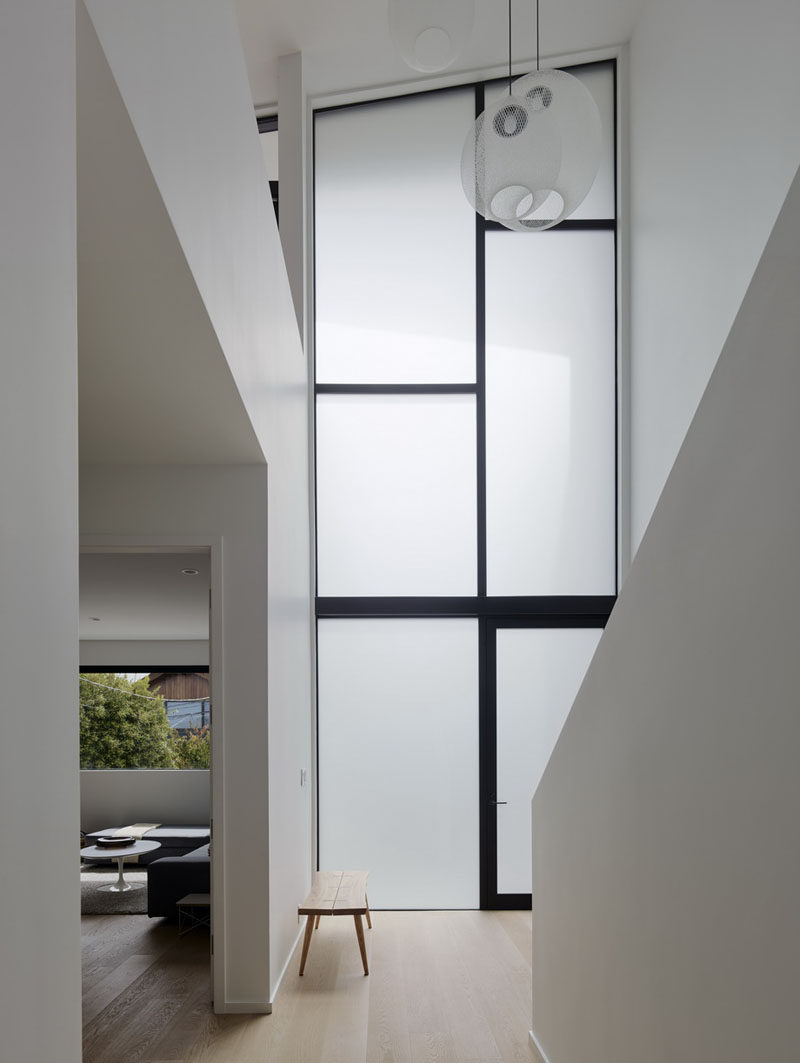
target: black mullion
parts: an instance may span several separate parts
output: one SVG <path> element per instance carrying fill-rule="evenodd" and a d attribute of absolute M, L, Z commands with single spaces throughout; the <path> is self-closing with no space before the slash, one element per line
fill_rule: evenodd
<path fill-rule="evenodd" d="M 364 618 L 487 617 L 527 626 L 578 627 L 604 626 L 615 602 L 615 596 L 540 597 L 466 596 L 420 597 L 409 596 L 353 597 L 319 596 L 316 600 L 316 616 L 327 619 Z"/>
<path fill-rule="evenodd" d="M 309 392 L 316 389 L 316 300 L 317 278 L 316 231 L 316 113 L 312 121 L 311 167 L 312 177 L 311 193 L 312 197 L 311 210 L 312 215 L 311 284 L 309 320 L 313 321 L 312 334 L 314 344 L 309 344 L 307 331 L 305 337 L 307 356 L 311 358 L 309 369 L 309 381 L 313 381 L 315 389 L 308 388 Z M 314 864 L 316 870 L 320 870 L 320 847 L 321 843 L 320 822 L 320 806 L 319 679 L 319 620 L 315 609 L 314 626 L 314 690 L 315 694 L 314 715 L 315 721 L 313 778 L 316 813 L 316 848 Z M 313 553 L 315 601 L 319 590 L 318 507 L 317 394 L 308 393 L 307 400 L 311 408 L 311 425 L 313 456 L 312 496 L 314 509 L 313 516 L 314 549 Z"/>
<path fill-rule="evenodd" d="M 486 489 L 486 343 L 485 250 L 485 220 L 477 210 L 475 216 L 476 258 L 475 264 L 476 334 L 476 498 L 477 519 L 476 538 L 477 562 L 477 592 L 479 596 L 487 596 L 487 558 L 486 554 L 487 534 Z M 480 83 L 475 85 L 475 103 L 476 119 L 483 113 L 485 102 L 484 85 Z"/>
<path fill-rule="evenodd" d="M 531 910 L 532 906 L 532 894 L 518 894 L 496 894 L 491 906 L 493 910 L 510 910 L 514 911 Z"/>
<path fill-rule="evenodd" d="M 552 234 L 567 231 L 586 231 L 601 230 L 616 231 L 617 225 L 615 217 L 607 219 L 567 219 L 550 228 L 537 230 L 537 235 Z M 487 220 L 484 225 L 487 231 L 506 233 L 516 232 L 498 222 Z"/>
<path fill-rule="evenodd" d="M 490 803 L 496 799 L 496 713 L 494 709 L 496 682 L 496 643 L 495 626 L 491 620 L 481 619 L 479 623 L 479 901 L 481 910 L 494 907 L 497 891 L 497 819 L 496 806 Z"/>
<path fill-rule="evenodd" d="M 404 100 L 415 99 L 428 95 L 450 93 L 462 91 L 471 87 L 471 83 L 435 87 L 421 90 L 416 90 L 411 86 L 407 92 L 399 92 L 389 96 L 370 98 L 355 101 L 351 103 L 333 104 L 322 107 L 315 108 L 314 115 L 325 114 L 346 109 L 399 102 Z"/>
<path fill-rule="evenodd" d="M 320 871 L 320 747 L 319 736 L 320 732 L 319 715 L 319 618 L 314 621 L 315 643 L 315 720 L 316 724 L 314 745 L 315 751 L 314 780 L 316 812 L 316 842 L 315 865 L 316 870 Z"/>
<path fill-rule="evenodd" d="M 618 594 L 620 585 L 620 412 L 620 336 L 618 279 L 619 275 L 619 233 L 615 226 L 614 233 L 614 426 L 614 481 L 615 503 L 615 549 L 614 554 L 615 576 L 614 588 Z M 612 75 L 612 107 L 613 125 L 612 132 L 613 144 L 612 149 L 613 171 L 614 212 L 616 218 L 618 211 L 617 201 L 618 193 L 617 150 L 617 63 L 615 59 L 611 65 Z"/>
<path fill-rule="evenodd" d="M 587 606 L 584 612 L 576 610 L 569 612 L 556 613 L 542 612 L 538 614 L 525 613 L 509 614 L 496 613 L 494 617 L 497 627 L 505 629 L 513 628 L 535 630 L 580 629 L 603 628 L 607 625 L 610 614 L 599 610 L 595 612 L 591 612 L 591 606 Z"/>
<path fill-rule="evenodd" d="M 307 400 L 311 407 L 311 425 L 313 456 L 313 503 L 314 507 L 313 520 L 314 550 L 314 594 L 318 593 L 319 586 L 318 511 L 318 475 L 316 378 L 316 301 L 317 279 L 316 225 L 316 113 L 312 123 L 312 156 L 311 160 L 312 174 L 312 209 L 311 285 L 309 319 L 313 321 L 312 335 L 314 344 L 309 344 L 307 333 L 304 338 L 307 350 L 307 357 L 311 358 L 308 378 L 314 382 L 314 394 L 309 394 Z M 315 669 L 318 669 L 318 659 L 315 659 Z"/>
<path fill-rule="evenodd" d="M 128 674 L 162 672 L 173 674 L 199 673 L 206 674 L 211 671 L 208 665 L 195 666 L 177 665 L 167 666 L 139 665 L 135 666 L 130 664 L 115 666 L 104 664 L 100 666 L 80 665 L 79 674 L 89 673 L 106 674 Z M 191 700 L 203 700 L 201 699 L 187 699 Z"/>

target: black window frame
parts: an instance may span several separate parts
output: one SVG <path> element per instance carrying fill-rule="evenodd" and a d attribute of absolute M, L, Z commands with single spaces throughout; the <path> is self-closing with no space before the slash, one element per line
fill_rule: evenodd
<path fill-rule="evenodd" d="M 475 213 L 476 349 L 476 383 L 394 384 L 347 384 L 317 383 L 314 369 L 313 396 L 313 482 L 315 505 L 315 588 L 318 584 L 318 560 L 316 514 L 317 468 L 316 439 L 316 412 L 318 395 L 433 395 L 475 394 L 477 423 L 477 594 L 459 597 L 315 596 L 315 622 L 328 619 L 473 618 L 479 623 L 479 679 L 480 909 L 531 908 L 531 894 L 498 895 L 496 869 L 497 847 L 496 812 L 497 765 L 495 696 L 496 662 L 495 632 L 501 627 L 577 628 L 605 628 L 616 601 L 620 579 L 620 400 L 619 257 L 617 145 L 617 60 L 612 58 L 562 69 L 609 68 L 612 76 L 613 108 L 612 152 L 615 207 L 614 218 L 570 219 L 536 234 L 535 239 L 556 239 L 559 232 L 605 230 L 614 234 L 614 394 L 615 398 L 614 447 L 614 594 L 599 596 L 489 596 L 487 590 L 486 429 L 486 372 L 485 233 L 502 232 L 509 238 L 526 238 Z M 472 88 L 475 94 L 475 118 L 483 112 L 486 88 L 507 81 L 500 78 L 321 108 L 314 112 L 313 154 L 316 160 L 316 117 L 334 111 Z M 317 851 L 319 855 L 320 788 L 317 784 Z M 316 263 L 314 259 L 312 293 L 316 315 Z M 316 716 L 319 735 L 319 694 L 317 678 Z M 319 766 L 319 740 L 315 755 Z"/>

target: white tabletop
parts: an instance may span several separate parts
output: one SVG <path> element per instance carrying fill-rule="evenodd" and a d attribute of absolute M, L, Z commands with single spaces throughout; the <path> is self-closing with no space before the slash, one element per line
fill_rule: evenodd
<path fill-rule="evenodd" d="M 94 845 L 79 850 L 82 858 L 95 859 L 109 857 L 116 859 L 120 857 L 138 855 L 151 851 L 160 847 L 161 842 L 153 841 L 136 841 L 132 844 L 118 847 L 102 847 Z"/>

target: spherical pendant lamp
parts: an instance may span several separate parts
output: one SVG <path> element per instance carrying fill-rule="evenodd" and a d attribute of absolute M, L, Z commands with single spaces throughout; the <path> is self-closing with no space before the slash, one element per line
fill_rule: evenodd
<path fill-rule="evenodd" d="M 546 118 L 550 127 L 556 129 L 560 144 L 560 160 L 556 176 L 552 185 L 552 197 L 530 221 L 534 223 L 531 228 L 548 228 L 572 214 L 589 192 L 599 169 L 602 141 L 601 121 L 597 106 L 590 92 L 580 80 L 562 70 L 538 70 L 516 80 L 511 86 L 512 96 L 528 101 L 538 117 Z"/>
<path fill-rule="evenodd" d="M 592 96 L 579 80 L 559 69 L 533 72 L 512 83 L 510 94 L 486 109 L 469 132 L 462 152 L 461 173 L 464 193 L 476 212 L 515 231 L 540 231 L 556 225 L 576 209 L 591 188 L 599 166 L 601 139 L 600 115 Z"/>
<path fill-rule="evenodd" d="M 389 21 L 390 33 L 395 46 L 408 65 L 421 72 L 430 73 L 441 71 L 451 65 L 467 43 L 471 33 L 475 15 L 475 0 L 389 0 Z"/>
<path fill-rule="evenodd" d="M 570 215 L 585 198 L 598 172 L 601 147 L 601 125 L 598 107 L 581 81 L 562 70 L 539 70 L 539 4 L 536 0 L 536 71 L 512 81 L 512 35 L 511 0 L 508 0 L 508 95 L 485 109 L 468 133 L 462 153 L 461 178 L 466 197 L 475 210 L 487 219 L 517 231 L 540 231 L 556 225 Z"/>
<path fill-rule="evenodd" d="M 556 181 L 560 166 L 560 139 L 555 124 L 538 113 L 528 98 L 508 94 L 485 109 L 466 138 L 461 158 L 461 175 L 464 192 L 472 207 L 486 219 L 519 231 L 525 231 L 533 227 L 528 223 L 545 204 Z"/>

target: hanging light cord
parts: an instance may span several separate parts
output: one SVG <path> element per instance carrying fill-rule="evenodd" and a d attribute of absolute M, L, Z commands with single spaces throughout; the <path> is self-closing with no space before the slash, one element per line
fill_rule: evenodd
<path fill-rule="evenodd" d="M 508 72 L 509 94 L 511 94 L 512 74 L 512 52 L 511 29 L 512 0 L 508 0 Z"/>
<path fill-rule="evenodd" d="M 536 0 L 535 8 L 536 20 L 536 68 L 538 73 L 540 67 L 539 42 L 539 0 Z"/>

